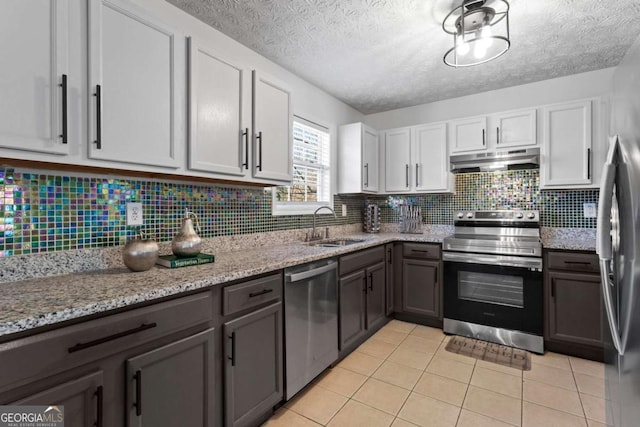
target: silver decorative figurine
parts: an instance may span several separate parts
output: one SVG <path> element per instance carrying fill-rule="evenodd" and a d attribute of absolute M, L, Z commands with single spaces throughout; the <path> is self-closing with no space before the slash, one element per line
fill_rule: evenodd
<path fill-rule="evenodd" d="M 158 258 L 159 247 L 155 241 L 146 238 L 141 230 L 139 230 L 136 237 L 130 240 L 123 248 L 123 262 L 129 269 L 136 272 L 148 270 L 154 266 Z"/>
<path fill-rule="evenodd" d="M 200 253 L 202 244 L 202 239 L 196 232 L 191 217 L 193 217 L 196 221 L 195 228 L 200 232 L 198 221 L 196 214 L 185 209 L 185 214 L 183 224 L 181 230 L 174 238 L 171 245 L 173 254 L 180 257 L 193 257 Z"/>

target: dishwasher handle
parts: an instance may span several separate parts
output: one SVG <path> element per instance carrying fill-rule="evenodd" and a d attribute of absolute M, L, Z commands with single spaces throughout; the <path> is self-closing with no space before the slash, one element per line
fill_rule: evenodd
<path fill-rule="evenodd" d="M 331 263 L 321 267 L 315 268 L 311 270 L 298 273 L 287 274 L 286 277 L 287 282 L 296 282 L 318 276 L 337 269 L 338 262 L 331 262 Z"/>

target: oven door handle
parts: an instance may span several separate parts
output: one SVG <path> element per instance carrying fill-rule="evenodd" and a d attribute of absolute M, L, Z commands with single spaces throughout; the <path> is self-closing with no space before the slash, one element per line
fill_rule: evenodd
<path fill-rule="evenodd" d="M 542 270 L 542 259 L 540 258 L 517 257 L 505 256 L 498 256 L 482 254 L 468 253 L 459 253 L 443 252 L 443 261 L 458 262 L 474 264 L 483 264 L 521 268 L 534 269 Z"/>

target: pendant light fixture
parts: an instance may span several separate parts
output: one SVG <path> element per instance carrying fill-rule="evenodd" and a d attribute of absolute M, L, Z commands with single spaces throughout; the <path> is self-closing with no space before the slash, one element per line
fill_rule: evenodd
<path fill-rule="evenodd" d="M 462 0 L 461 5 L 452 10 L 443 21 L 443 30 L 453 36 L 454 46 L 446 52 L 443 59 L 446 64 L 453 67 L 466 67 L 485 63 L 497 58 L 505 53 L 510 48 L 509 27 L 509 3 L 505 0 Z"/>

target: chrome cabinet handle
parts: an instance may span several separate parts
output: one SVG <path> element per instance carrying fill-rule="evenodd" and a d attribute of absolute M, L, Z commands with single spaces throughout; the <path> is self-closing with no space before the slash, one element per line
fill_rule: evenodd
<path fill-rule="evenodd" d="M 497 131 L 496 138 L 496 144 L 499 145 L 500 143 L 500 128 L 498 127 L 496 127 L 496 133 Z"/>
<path fill-rule="evenodd" d="M 365 188 L 368 187 L 369 182 L 368 179 L 368 163 L 365 163 L 364 167 L 365 169 L 365 181 L 364 186 Z"/>
<path fill-rule="evenodd" d="M 420 164 L 416 163 L 416 184 L 415 182 L 416 188 L 419 186 L 419 165 Z"/>
<path fill-rule="evenodd" d="M 587 174 L 588 174 L 587 178 L 590 179 L 591 179 L 591 150 L 589 147 L 587 150 Z"/>
<path fill-rule="evenodd" d="M 62 132 L 60 136 L 63 144 L 67 144 L 68 140 L 68 103 L 67 92 L 68 94 L 67 85 L 67 75 L 62 73 L 62 78 L 60 86 L 62 89 Z"/>
<path fill-rule="evenodd" d="M 410 165 L 406 164 L 406 187 L 409 188 L 409 166 Z"/>
<path fill-rule="evenodd" d="M 482 132 L 482 145 L 484 146 L 486 145 L 485 136 L 485 129 L 483 129 Z"/>

